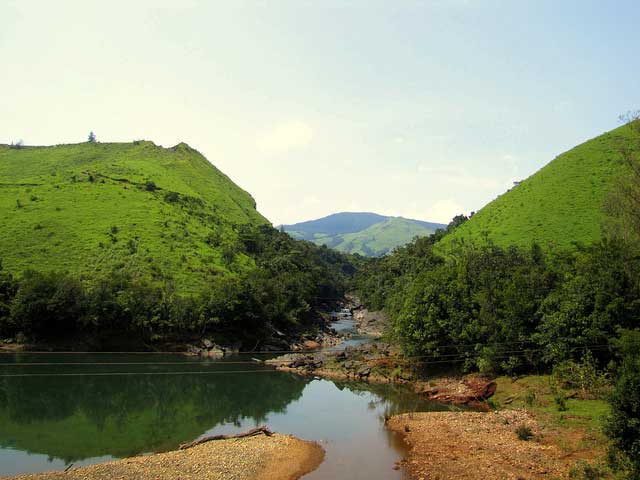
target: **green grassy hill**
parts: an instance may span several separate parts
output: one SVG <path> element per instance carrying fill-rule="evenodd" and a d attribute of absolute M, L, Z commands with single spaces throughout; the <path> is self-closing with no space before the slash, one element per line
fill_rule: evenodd
<path fill-rule="evenodd" d="M 359 232 L 344 234 L 340 236 L 341 242 L 337 244 L 334 248 L 340 251 L 348 253 L 357 253 L 366 256 L 380 256 L 392 251 L 395 247 L 403 245 L 420 236 L 426 236 L 432 234 L 434 230 L 400 217 L 391 217 L 384 221 L 375 224 Z"/>
<path fill-rule="evenodd" d="M 487 205 L 452 234 L 443 239 L 440 249 L 445 249 L 454 241 L 475 241 L 485 235 L 496 243 L 502 246 L 514 245 L 527 246 L 535 241 L 545 248 L 558 247 L 570 247 L 576 242 L 587 244 L 600 238 L 605 217 L 604 204 L 614 181 L 624 170 L 618 151 L 618 144 L 630 136 L 629 126 L 623 126 L 586 142 L 559 156 L 539 171 Z"/>
<path fill-rule="evenodd" d="M 162 148 L 146 140 L 132 143 L 87 143 L 46 147 L 25 147 L 18 149 L 0 144 L 0 256 L 6 269 L 18 274 L 27 269 L 67 271 L 89 276 L 120 266 L 174 276 L 179 290 L 189 290 L 199 285 L 204 274 L 238 268 L 250 262 L 249 258 L 238 252 L 236 226 L 244 224 L 267 224 L 267 220 L 258 213 L 253 198 L 212 165 L 197 151 L 182 143 L 172 148 Z"/>
<path fill-rule="evenodd" d="M 357 253 L 364 256 L 381 256 L 391 251 L 396 247 L 404 245 L 417 237 L 430 235 L 438 228 L 446 227 L 444 225 L 397 217 L 390 217 L 364 212 L 342 212 L 321 219 L 284 226 L 285 231 L 295 238 L 308 240 L 320 245 L 324 245 L 345 253 Z"/>

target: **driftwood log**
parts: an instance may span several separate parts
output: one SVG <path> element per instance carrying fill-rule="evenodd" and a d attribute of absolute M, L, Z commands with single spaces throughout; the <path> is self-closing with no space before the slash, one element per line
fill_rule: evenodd
<path fill-rule="evenodd" d="M 179 447 L 180 450 L 187 449 L 206 442 L 217 440 L 221 440 L 239 438 L 250 437 L 258 435 L 263 434 L 267 436 L 272 436 L 274 432 L 270 430 L 265 426 L 261 426 L 243 433 L 232 435 L 215 435 L 201 438 L 190 443 L 182 444 Z"/>

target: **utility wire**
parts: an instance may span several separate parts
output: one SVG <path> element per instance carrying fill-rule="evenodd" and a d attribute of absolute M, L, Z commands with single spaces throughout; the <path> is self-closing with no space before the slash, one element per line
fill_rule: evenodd
<path fill-rule="evenodd" d="M 218 365 L 231 365 L 250 364 L 254 365 L 265 364 L 279 364 L 284 362 L 284 360 L 277 359 L 265 359 L 267 360 L 254 359 L 250 361 L 227 361 L 222 359 L 218 359 L 191 361 L 187 360 L 180 362 L 24 362 L 0 363 L 0 367 L 11 366 L 95 366 L 105 365 L 107 366 L 120 365 L 135 366 L 176 365 L 205 365 L 209 366 Z M 462 353 L 456 353 L 454 354 L 436 354 L 394 357 L 386 356 L 370 357 L 363 360 L 370 361 L 389 359 L 393 359 L 398 361 L 402 361 L 426 359 L 438 360 L 448 358 L 468 358 L 473 355 Z M 533 353 L 548 350 L 545 348 L 529 348 L 531 349 L 509 350 L 495 352 L 500 355 L 511 354 L 518 354 Z M 611 346 L 606 344 L 593 344 L 569 349 L 571 352 L 579 350 L 594 349 L 596 350 L 607 349 Z M 324 353 L 324 351 L 318 351 L 316 352 L 294 352 L 303 355 L 309 355 L 315 353 Z"/>
<path fill-rule="evenodd" d="M 0 351 L 0 355 L 56 355 L 60 354 L 69 355 L 171 355 L 190 356 L 189 352 L 183 351 L 21 351 L 17 352 L 7 351 Z M 340 346 L 330 347 L 314 350 L 264 350 L 242 351 L 230 353 L 229 355 L 252 355 L 275 354 L 305 354 L 329 352 L 339 352 L 349 348 L 354 348 L 361 345 L 367 345 L 366 343 L 352 346 Z M 434 347 L 439 349 L 444 348 L 456 348 L 495 347 L 505 345 L 519 345 L 532 343 L 530 339 L 521 341 L 486 343 L 464 344 L 448 344 L 438 345 Z M 628 343 L 640 345 L 640 342 L 628 342 Z M 573 340 L 567 338 L 562 340 L 566 341 Z M 376 342 L 388 344 L 390 342 Z"/>

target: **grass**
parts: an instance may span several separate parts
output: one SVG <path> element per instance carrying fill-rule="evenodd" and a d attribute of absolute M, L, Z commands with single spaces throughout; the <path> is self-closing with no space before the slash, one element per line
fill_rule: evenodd
<path fill-rule="evenodd" d="M 630 135 L 629 126 L 623 126 L 584 143 L 559 156 L 539 171 L 487 205 L 451 235 L 444 239 L 440 248 L 445 249 L 454 242 L 475 242 L 486 236 L 500 246 L 529 246 L 534 240 L 546 249 L 555 247 L 570 248 L 577 242 L 587 244 L 597 241 L 602 236 L 602 224 L 605 219 L 604 204 L 608 194 L 616 178 L 625 171 L 619 156 L 617 145 Z"/>
<path fill-rule="evenodd" d="M 558 388 L 552 377 L 547 375 L 521 377 L 515 381 L 508 377 L 497 378 L 498 388 L 492 400 L 493 408 L 516 409 L 526 409 L 534 414 L 539 424 L 549 433 L 545 435 L 552 437 L 553 441 L 570 454 L 577 453 L 594 457 L 591 459 L 600 459 L 604 454 L 608 441 L 602 430 L 604 420 L 609 413 L 609 404 L 603 399 L 591 399 L 567 398 L 573 391 Z M 556 400 L 560 395 L 563 399 L 561 409 Z"/>
<path fill-rule="evenodd" d="M 185 144 L 166 149 L 147 141 L 129 143 L 89 143 L 16 149 L 0 144 L 0 220 L 3 226 L 0 232 L 0 256 L 6 269 L 19 275 L 26 269 L 73 271 L 89 278 L 102 272 L 126 264 L 129 268 L 172 275 L 179 290 L 188 291 L 199 286 L 205 274 L 239 268 L 250 263 L 248 258 L 233 253 L 237 238 L 234 227 L 241 224 L 260 224 L 268 222 L 256 211 L 253 198 L 212 165 L 198 152 Z"/>

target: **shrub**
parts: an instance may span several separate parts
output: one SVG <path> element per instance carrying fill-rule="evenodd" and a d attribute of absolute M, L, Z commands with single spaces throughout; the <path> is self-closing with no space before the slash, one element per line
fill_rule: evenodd
<path fill-rule="evenodd" d="M 567 406 L 567 401 L 565 397 L 561 394 L 559 394 L 554 397 L 554 400 L 558 409 L 558 411 L 562 412 L 567 411 L 568 407 Z"/>
<path fill-rule="evenodd" d="M 569 478 L 577 480 L 599 480 L 607 478 L 607 473 L 606 468 L 600 465 L 593 465 L 587 462 L 580 460 L 572 467 L 569 473 Z"/>
<path fill-rule="evenodd" d="M 517 427 L 515 431 L 517 436 L 519 440 L 526 441 L 527 441 L 533 438 L 533 433 L 530 427 L 522 425 L 518 427 Z"/>
<path fill-rule="evenodd" d="M 166 192 L 164 196 L 164 200 L 170 203 L 173 203 L 178 202 L 180 196 L 179 193 L 175 192 Z"/>
<path fill-rule="evenodd" d="M 640 374 L 640 358 L 637 353 L 633 356 L 628 356 L 624 361 L 618 372 L 618 378 L 609 400 L 611 407 L 611 413 L 605 424 L 605 432 L 612 441 L 612 451 L 610 455 L 610 462 L 614 468 L 619 470 L 624 468 L 629 470 L 630 478 L 640 478 Z"/>
<path fill-rule="evenodd" d="M 580 363 L 572 361 L 565 361 L 554 367 L 553 371 L 553 375 L 558 384 L 563 388 L 576 389 L 582 398 L 594 398 L 601 395 L 609 383 L 607 376 L 598 370 L 596 363 L 591 353 L 587 352 L 582 358 Z"/>
<path fill-rule="evenodd" d="M 530 407 L 534 405 L 536 401 L 536 395 L 534 391 L 530 389 L 526 393 L 525 397 L 525 401 L 526 405 L 530 406 Z"/>

